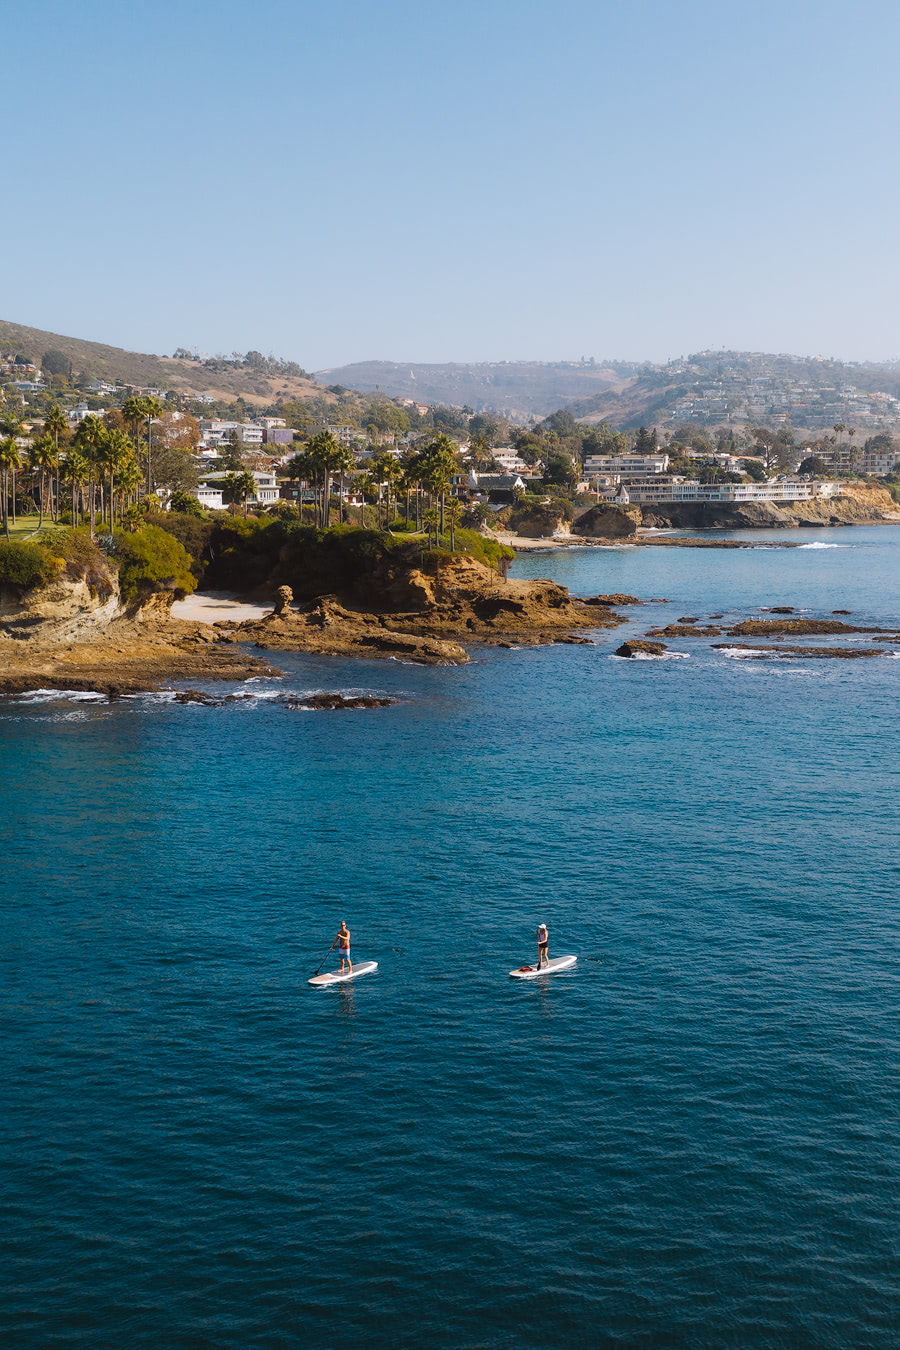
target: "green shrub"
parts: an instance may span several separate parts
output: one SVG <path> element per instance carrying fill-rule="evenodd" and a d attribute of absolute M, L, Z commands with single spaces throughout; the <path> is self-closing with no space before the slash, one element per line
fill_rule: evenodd
<path fill-rule="evenodd" d="M 0 542 L 0 584 L 16 586 L 26 590 L 46 584 L 54 575 L 57 569 L 54 565 L 51 557 L 40 544 L 8 541 Z"/>
<path fill-rule="evenodd" d="M 191 564 L 195 577 L 199 579 L 204 567 L 209 560 L 208 547 L 215 523 L 205 518 L 198 518 L 194 514 L 172 511 L 153 513 L 144 518 L 147 523 L 164 530 L 178 540 L 191 558 Z"/>
<path fill-rule="evenodd" d="M 203 519 L 205 514 L 202 506 L 198 499 L 189 492 L 182 490 L 177 490 L 172 493 L 169 504 L 170 511 Z"/>
<path fill-rule="evenodd" d="M 115 534 L 111 550 L 119 569 L 120 587 L 123 599 L 128 600 L 147 596 L 157 591 L 180 590 L 190 593 L 196 588 L 196 581 L 190 569 L 190 557 L 179 541 L 169 532 L 153 524 L 144 526 L 135 534 Z"/>

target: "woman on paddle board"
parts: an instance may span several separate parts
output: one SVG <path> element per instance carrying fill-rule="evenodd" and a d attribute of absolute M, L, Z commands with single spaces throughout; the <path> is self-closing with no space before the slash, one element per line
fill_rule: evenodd
<path fill-rule="evenodd" d="M 350 957 L 350 933 L 345 921 L 342 920 L 335 940 L 338 945 L 338 953 L 341 962 L 340 971 L 343 975 L 344 970 L 345 960 L 350 974 L 352 974 L 352 963 Z"/>
<path fill-rule="evenodd" d="M 549 963 L 548 945 L 549 941 L 549 934 L 546 924 L 542 923 L 537 930 L 538 954 L 539 952 L 537 967 L 540 971 L 543 962 Z"/>

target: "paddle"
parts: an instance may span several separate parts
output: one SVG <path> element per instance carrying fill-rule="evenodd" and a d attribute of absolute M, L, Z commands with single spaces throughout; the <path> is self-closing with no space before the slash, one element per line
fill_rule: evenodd
<path fill-rule="evenodd" d="M 327 959 L 337 940 L 337 936 L 333 941 L 325 955 L 320 963 L 319 967 L 314 972 L 314 976 L 318 974 Z"/>

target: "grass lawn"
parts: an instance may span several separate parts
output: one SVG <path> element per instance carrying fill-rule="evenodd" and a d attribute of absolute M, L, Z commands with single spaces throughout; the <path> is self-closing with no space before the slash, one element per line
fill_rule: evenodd
<path fill-rule="evenodd" d="M 21 542 L 38 529 L 39 515 L 19 516 L 16 522 L 9 521 L 9 539 Z M 45 516 L 42 534 L 58 528 L 49 516 Z M 6 538 L 0 529 L 0 539 Z M 33 538 L 37 539 L 39 535 L 35 534 Z"/>

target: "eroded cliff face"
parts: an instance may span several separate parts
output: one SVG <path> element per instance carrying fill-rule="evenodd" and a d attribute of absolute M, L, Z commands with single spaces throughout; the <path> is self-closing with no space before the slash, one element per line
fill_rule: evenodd
<path fill-rule="evenodd" d="M 702 529 L 707 528 L 769 528 L 877 523 L 884 521 L 900 521 L 900 509 L 886 488 L 868 484 L 847 482 L 836 497 L 777 504 L 770 502 L 723 503 L 707 502 L 658 504 L 644 510 L 644 526 Z"/>
<path fill-rule="evenodd" d="M 120 610 L 120 597 L 117 573 L 111 567 L 103 578 L 97 579 L 72 578 L 64 574 L 46 585 L 28 590 L 12 585 L 0 586 L 0 634 L 17 639 L 32 639 L 45 643 L 68 642 L 87 639 L 105 629 Z"/>

